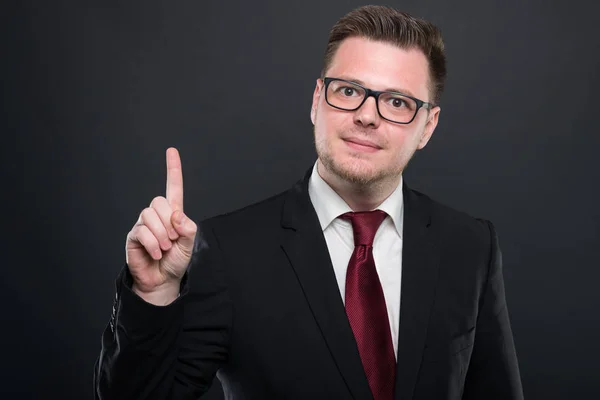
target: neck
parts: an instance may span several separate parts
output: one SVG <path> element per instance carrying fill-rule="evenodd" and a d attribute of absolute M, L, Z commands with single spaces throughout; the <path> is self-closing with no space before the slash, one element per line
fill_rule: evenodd
<path fill-rule="evenodd" d="M 353 211 L 370 211 L 375 209 L 389 197 L 397 187 L 400 181 L 401 176 L 399 175 L 372 182 L 366 185 L 360 185 L 346 180 L 331 172 L 318 159 L 317 164 L 317 171 L 322 179 L 345 201 Z"/>

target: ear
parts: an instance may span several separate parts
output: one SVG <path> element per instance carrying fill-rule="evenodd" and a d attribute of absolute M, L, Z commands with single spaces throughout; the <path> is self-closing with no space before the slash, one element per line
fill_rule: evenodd
<path fill-rule="evenodd" d="M 417 149 L 420 150 L 426 146 L 432 135 L 438 123 L 439 117 L 441 110 L 440 106 L 435 106 L 429 113 L 425 127 L 418 146 Z"/>
<path fill-rule="evenodd" d="M 314 90 L 312 103 L 310 117 L 311 115 L 311 120 L 314 126 L 316 119 L 316 113 L 318 106 L 323 86 L 323 81 L 319 77 L 316 81 L 315 90 Z"/>

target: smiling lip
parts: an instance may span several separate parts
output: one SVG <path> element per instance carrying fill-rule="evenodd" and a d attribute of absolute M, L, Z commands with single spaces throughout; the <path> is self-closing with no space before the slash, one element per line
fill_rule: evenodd
<path fill-rule="evenodd" d="M 367 152 L 375 152 L 381 149 L 382 148 L 373 143 L 369 141 L 353 138 L 346 138 L 348 139 L 343 139 L 349 146 L 357 150 Z"/>

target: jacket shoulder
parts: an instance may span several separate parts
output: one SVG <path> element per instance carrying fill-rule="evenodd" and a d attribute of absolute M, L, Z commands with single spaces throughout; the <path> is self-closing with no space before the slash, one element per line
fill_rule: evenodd
<path fill-rule="evenodd" d="M 489 241 L 491 234 L 495 234 L 493 225 L 491 221 L 481 216 L 475 216 L 467 212 L 448 205 L 432 198 L 424 193 L 418 191 L 412 190 L 417 197 L 419 201 L 423 203 L 429 211 L 432 225 L 440 234 L 444 236 L 448 235 L 455 238 L 461 238 L 471 243 L 477 242 L 489 247 Z"/>

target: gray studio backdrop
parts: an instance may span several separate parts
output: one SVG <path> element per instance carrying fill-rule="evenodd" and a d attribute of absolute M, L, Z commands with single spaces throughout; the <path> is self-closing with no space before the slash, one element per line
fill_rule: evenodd
<path fill-rule="evenodd" d="M 126 1 L 17 1 L 3 5 L 0 23 L 4 51 L 1 64 L 2 108 L 3 239 L 2 244 L 2 399 L 92 398 L 92 367 L 100 349 L 100 334 L 109 320 L 114 292 L 113 281 L 124 262 L 125 237 L 140 212 L 157 195 L 164 195 L 166 147 L 178 146 L 183 160 L 186 212 L 197 220 L 243 206 L 290 187 L 315 160 L 309 109 L 314 83 L 319 73 L 329 28 L 340 16 L 362 3 L 355 1 L 196 1 L 178 2 L 130 0 Z M 412 186 L 449 205 L 495 222 L 504 254 L 506 290 L 527 399 L 600 399 L 599 245 L 600 241 L 598 138 L 600 43 L 598 10 L 593 1 L 410 1 L 386 3 L 434 21 L 444 32 L 450 71 L 439 125 L 429 145 L 411 162 L 405 176 Z M 220 399 L 218 383 L 206 398 Z"/>

